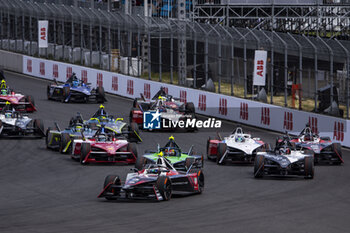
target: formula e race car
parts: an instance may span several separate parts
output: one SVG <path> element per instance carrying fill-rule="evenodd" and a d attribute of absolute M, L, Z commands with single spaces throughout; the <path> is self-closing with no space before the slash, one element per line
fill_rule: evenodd
<path fill-rule="evenodd" d="M 99 109 L 95 112 L 93 116 L 87 121 L 85 123 L 90 125 L 92 127 L 101 127 L 101 125 L 103 125 L 106 131 L 110 131 L 116 135 L 121 135 L 119 134 L 127 135 L 127 139 L 131 142 L 142 142 L 142 139 L 141 139 L 138 125 L 135 123 L 131 123 L 129 126 L 127 123 L 123 122 L 124 118 L 115 118 L 111 115 L 108 114 L 105 110 L 103 105 L 100 105 Z"/>
<path fill-rule="evenodd" d="M 320 137 L 319 135 L 312 131 L 308 124 L 307 124 L 298 137 L 294 137 L 287 135 L 290 139 L 290 142 L 295 144 L 296 149 L 306 149 L 314 151 L 314 159 L 315 163 L 330 163 L 335 165 L 339 165 L 344 162 L 342 156 L 342 148 L 340 143 L 333 143 L 329 137 Z M 276 140 L 280 141 L 283 139 L 278 139 Z"/>
<path fill-rule="evenodd" d="M 98 127 L 92 128 L 89 124 L 85 124 L 80 114 L 78 113 L 77 117 L 72 117 L 70 121 L 69 126 L 62 131 L 56 122 L 54 128 L 49 127 L 46 132 L 46 145 L 48 149 L 58 150 L 62 153 L 72 153 L 72 139 L 82 139 L 82 132 L 84 132 L 84 136 L 87 138 L 93 137 L 97 131 Z"/>
<path fill-rule="evenodd" d="M 159 157 L 156 164 L 149 164 L 144 170 L 138 171 L 135 167 L 135 172 L 127 174 L 126 180 L 123 185 L 118 175 L 108 175 L 105 179 L 102 192 L 98 196 L 99 198 L 103 197 L 109 200 L 116 200 L 124 198 L 129 199 L 150 199 L 160 201 L 167 201 L 171 199 L 172 194 L 177 192 L 182 193 L 202 193 L 204 189 L 204 175 L 201 169 L 192 169 L 193 163 L 187 171 L 177 171 L 167 159 L 163 157 Z"/>
<path fill-rule="evenodd" d="M 135 163 L 138 155 L 137 149 L 135 143 L 129 143 L 125 137 L 120 136 L 116 137 L 112 134 L 106 134 L 103 127 L 102 127 L 97 130 L 94 136 L 88 139 L 84 137 L 81 139 L 74 139 L 72 143 L 72 159 L 79 160 L 81 164 L 96 163 L 120 163 L 131 164 Z"/>
<path fill-rule="evenodd" d="M 55 83 L 47 86 L 47 98 L 50 100 L 59 100 L 65 103 L 71 102 L 93 102 L 104 103 L 106 100 L 104 89 L 103 87 L 91 88 L 90 83 L 84 83 L 83 80 L 78 80 L 74 72 L 72 75 L 64 84 L 60 85 L 54 79 Z"/>
<path fill-rule="evenodd" d="M 27 96 L 17 93 L 16 93 L 7 86 L 5 80 L 2 80 L 0 86 L 0 111 L 6 106 L 6 102 L 12 108 L 16 110 L 16 111 L 25 112 L 32 112 L 36 111 L 34 99 L 32 96 Z"/>
<path fill-rule="evenodd" d="M 293 176 L 302 176 L 308 179 L 313 179 L 314 175 L 314 155 L 313 151 L 309 150 L 296 150 L 295 146 L 290 142 L 288 137 L 284 137 L 282 141 L 277 141 L 275 149 L 270 151 L 262 152 L 258 152 L 255 158 L 254 165 L 254 178 L 260 178 L 266 175 Z"/>
<path fill-rule="evenodd" d="M 173 136 L 171 136 L 165 146 L 161 148 L 158 144 L 158 149 L 155 151 L 146 151 L 144 155 L 138 157 L 135 166 L 138 170 L 142 170 L 146 164 L 152 164 L 156 163 L 158 159 L 160 154 L 168 160 L 176 169 L 181 170 L 187 170 L 190 165 L 195 162 L 196 168 L 202 168 L 204 164 L 203 155 L 196 155 L 194 151 L 192 145 L 188 152 L 182 152 L 181 149 L 175 141 Z"/>
<path fill-rule="evenodd" d="M 20 112 L 13 110 L 6 110 L 6 106 L 0 113 L 0 137 L 25 137 L 40 138 L 45 137 L 45 133 L 43 121 L 39 119 L 34 120 L 24 115 Z"/>
<path fill-rule="evenodd" d="M 248 163 L 253 162 L 256 155 L 258 151 L 264 150 L 269 146 L 258 138 L 252 138 L 250 134 L 244 134 L 241 127 L 237 127 L 230 136 L 226 137 L 223 140 L 219 134 L 218 138 L 214 139 L 210 137 L 207 142 L 207 155 L 208 159 L 212 160 L 216 160 L 218 164 L 223 165 L 227 160 L 231 160 L 233 162 L 246 162 Z"/>
<path fill-rule="evenodd" d="M 161 88 L 158 92 L 152 99 L 152 101 L 147 101 L 141 93 L 141 98 L 136 98 L 133 103 L 133 107 L 130 112 L 130 122 L 134 122 L 138 124 L 141 128 L 145 129 L 144 124 L 144 112 L 156 112 L 160 117 L 160 121 L 163 127 L 161 129 L 169 129 L 173 130 L 179 127 L 178 121 L 183 121 L 186 129 L 192 131 L 196 129 L 194 124 L 188 124 L 188 122 L 195 118 L 195 108 L 193 102 L 184 103 L 177 99 L 165 93 L 164 89 Z"/>

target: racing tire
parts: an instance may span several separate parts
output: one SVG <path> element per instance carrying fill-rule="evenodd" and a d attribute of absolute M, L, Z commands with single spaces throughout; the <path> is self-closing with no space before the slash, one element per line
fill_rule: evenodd
<path fill-rule="evenodd" d="M 65 103 L 66 103 L 65 101 L 70 94 L 70 88 L 69 86 L 65 86 L 63 87 L 62 96 L 62 102 Z M 69 100 L 69 98 L 67 102 L 68 104 Z"/>
<path fill-rule="evenodd" d="M 40 137 L 44 137 L 46 136 L 43 122 L 41 119 L 35 119 L 33 123 L 34 133 L 35 134 Z"/>
<path fill-rule="evenodd" d="M 0 136 L 2 132 L 3 124 L 1 120 L 0 119 Z"/>
<path fill-rule="evenodd" d="M 201 194 L 204 190 L 204 174 L 202 170 L 200 170 L 197 172 L 198 184 L 198 193 Z"/>
<path fill-rule="evenodd" d="M 195 107 L 193 103 L 191 102 L 189 102 L 185 104 L 185 108 L 187 113 L 194 114 L 195 114 Z"/>
<path fill-rule="evenodd" d="M 156 182 L 156 187 L 160 193 L 163 198 L 164 201 L 169 201 L 171 199 L 172 191 L 172 186 L 170 178 L 167 176 L 159 176 Z"/>
<path fill-rule="evenodd" d="M 186 171 L 188 171 L 192 164 L 195 163 L 195 158 L 194 158 L 188 157 L 190 158 L 186 158 L 185 161 L 185 167 Z M 194 168 L 195 168 L 195 166 L 191 167 Z"/>
<path fill-rule="evenodd" d="M 108 184 L 112 183 L 114 185 L 121 185 L 121 181 L 118 175 L 110 175 L 106 176 L 103 187 L 104 190 L 106 188 Z M 110 192 L 111 192 L 116 196 L 118 196 L 120 192 L 119 190 L 111 189 Z M 116 197 L 105 197 L 105 199 L 110 200 L 116 200 Z"/>
<path fill-rule="evenodd" d="M 139 128 L 137 123 L 133 122 L 132 121 L 130 125 L 130 129 L 129 140 L 132 142 L 138 142 L 140 141 L 139 136 L 140 138 L 140 133 Z"/>
<path fill-rule="evenodd" d="M 51 100 L 51 97 L 50 92 L 51 88 L 49 84 L 47 87 L 47 99 L 50 100 Z"/>
<path fill-rule="evenodd" d="M 212 160 L 215 161 L 215 158 L 209 156 L 211 156 L 209 153 L 210 147 L 209 149 L 210 143 L 210 141 L 214 139 L 211 137 L 209 137 L 207 141 L 207 156 L 208 160 Z"/>
<path fill-rule="evenodd" d="M 133 108 L 138 108 L 138 101 L 136 97 L 133 102 Z"/>
<path fill-rule="evenodd" d="M 60 153 L 65 154 L 65 153 L 69 153 L 70 151 L 71 144 L 69 147 L 67 151 L 68 152 L 64 152 L 64 150 L 67 145 L 71 140 L 69 133 L 62 133 L 61 136 L 60 145 L 59 149 Z"/>
<path fill-rule="evenodd" d="M 262 178 L 264 175 L 264 156 L 260 155 L 258 155 L 255 157 L 254 164 L 254 177 L 257 178 Z"/>
<path fill-rule="evenodd" d="M 143 169 L 147 161 L 146 160 L 143 156 L 138 156 L 136 160 L 135 167 L 138 171 L 144 170 Z"/>
<path fill-rule="evenodd" d="M 332 148 L 335 154 L 335 157 L 339 159 L 340 160 L 332 163 L 335 165 L 341 165 L 342 163 L 342 148 L 340 143 L 333 143 L 332 146 Z"/>
<path fill-rule="evenodd" d="M 82 143 L 81 146 L 80 160 L 79 160 L 81 164 L 88 164 L 84 161 L 86 157 L 90 152 L 91 150 L 91 146 L 90 143 Z"/>
<path fill-rule="evenodd" d="M 304 164 L 304 173 L 305 179 L 313 179 L 314 177 L 314 164 L 313 157 L 305 157 Z"/>
<path fill-rule="evenodd" d="M 217 158 L 216 160 L 217 164 L 222 165 L 226 164 L 225 163 L 225 160 L 223 160 L 220 164 L 220 161 L 225 153 L 227 149 L 227 147 L 226 143 L 220 143 L 218 144 L 217 153 Z"/>
<path fill-rule="evenodd" d="M 103 87 L 99 86 L 96 90 L 96 95 L 97 93 L 96 100 L 97 98 L 97 103 L 104 103 L 105 101 L 105 92 Z"/>
<path fill-rule="evenodd" d="M 127 147 L 127 150 L 132 153 L 133 153 L 133 154 L 137 160 L 138 155 L 138 151 L 135 143 L 129 143 Z"/>
<path fill-rule="evenodd" d="M 51 135 L 50 131 L 53 129 L 50 127 L 48 127 L 46 131 L 46 135 L 45 133 L 46 137 L 45 138 L 46 148 L 49 149 L 50 148 L 49 145 L 49 139 Z"/>

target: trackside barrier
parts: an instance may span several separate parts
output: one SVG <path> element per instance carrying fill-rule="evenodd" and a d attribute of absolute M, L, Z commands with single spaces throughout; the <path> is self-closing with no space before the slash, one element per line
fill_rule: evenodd
<path fill-rule="evenodd" d="M 193 102 L 198 113 L 208 116 L 225 119 L 280 132 L 287 131 L 292 134 L 299 134 L 308 122 L 314 131 L 319 132 L 321 136 L 329 136 L 333 141 L 338 142 L 345 146 L 350 147 L 348 120 L 307 112 L 300 111 L 229 96 L 213 93 L 152 81 L 132 77 L 125 75 L 54 61 L 36 58 L 27 56 L 23 56 L 23 73 L 33 76 L 51 80 L 55 79 L 64 82 L 74 72 L 78 77 L 82 77 L 94 87 L 99 85 L 104 87 L 106 92 L 130 98 L 140 97 L 140 93 L 143 93 L 146 99 L 151 99 L 162 86 L 173 96 L 179 98 L 184 102 Z"/>

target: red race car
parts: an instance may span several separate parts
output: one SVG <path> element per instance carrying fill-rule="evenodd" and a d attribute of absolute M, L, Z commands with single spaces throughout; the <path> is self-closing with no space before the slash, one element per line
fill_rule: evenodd
<path fill-rule="evenodd" d="M 117 138 L 112 135 L 108 135 L 103 132 L 103 128 L 100 128 L 96 133 L 94 137 L 87 139 L 83 136 L 83 139 L 77 139 L 73 140 L 72 148 L 73 148 L 71 157 L 76 160 L 79 160 L 81 164 L 96 163 L 116 163 L 135 164 L 138 154 L 137 149 L 135 143 L 130 143 L 123 137 L 119 137 Z"/>
<path fill-rule="evenodd" d="M 26 96 L 15 92 L 7 87 L 6 84 L 5 80 L 1 80 L 0 91 L 0 112 L 8 102 L 10 105 L 12 109 L 13 107 L 16 111 L 25 112 L 32 112 L 36 111 L 34 100 L 32 96 Z"/>
<path fill-rule="evenodd" d="M 161 155 L 158 159 L 156 164 L 148 164 L 146 168 L 140 171 L 135 168 L 135 172 L 127 174 L 125 183 L 122 185 L 120 178 L 116 175 L 108 175 L 105 180 L 102 192 L 98 196 L 99 198 L 103 197 L 108 200 L 129 199 L 148 199 L 160 201 L 167 201 L 171 199 L 172 193 L 188 194 L 193 193 L 199 194 L 203 192 L 204 186 L 204 175 L 201 169 L 194 169 L 196 161 L 190 165 L 186 171 L 177 171 L 172 165 L 169 160 L 162 156 Z"/>

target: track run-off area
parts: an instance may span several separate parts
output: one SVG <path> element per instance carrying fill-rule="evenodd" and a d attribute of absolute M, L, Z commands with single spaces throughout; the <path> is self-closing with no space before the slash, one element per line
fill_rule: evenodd
<path fill-rule="evenodd" d="M 83 165 L 56 151 L 46 150 L 45 139 L 6 139 L 0 138 L 1 161 L 0 166 L 0 232 L 36 232 L 201 232 L 318 232 L 350 232 L 350 177 L 349 150 L 343 149 L 344 164 L 340 166 L 325 165 L 315 166 L 315 179 L 267 177 L 263 179 L 254 179 L 252 165 L 230 165 L 220 166 L 206 159 L 203 171 L 205 175 L 205 190 L 201 195 L 173 196 L 169 202 L 135 201 L 107 201 L 96 197 L 102 189 L 105 176 L 111 174 L 118 174 L 123 182 L 132 165 Z M 50 81 L 7 72 L 6 76 L 8 85 L 16 91 L 33 96 L 38 111 L 30 115 L 31 118 L 39 118 L 43 120 L 46 128 L 52 126 L 57 122 L 62 129 L 67 126 L 70 118 L 80 112 L 86 120 L 97 110 L 100 104 L 88 104 L 64 103 L 46 100 L 46 88 Z M 195 132 L 141 132 L 143 142 L 138 145 L 138 151 L 140 155 L 147 149 L 155 149 L 158 143 L 162 146 L 168 141 L 169 136 L 173 135 L 181 148 L 186 152 L 193 144 L 196 151 L 206 156 L 206 145 L 208 137 L 216 135 L 216 130 L 201 129 Z M 107 112 L 128 121 L 129 112 L 132 106 L 132 100 L 110 95 L 106 95 L 108 100 L 104 105 Z M 273 145 L 277 136 L 281 134 L 243 125 L 245 131 Z M 238 124 L 224 121 L 219 131 L 223 137 L 229 135 Z"/>

